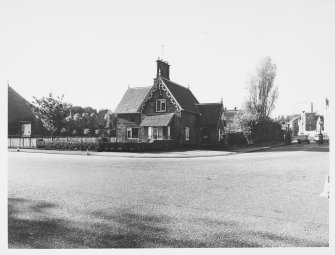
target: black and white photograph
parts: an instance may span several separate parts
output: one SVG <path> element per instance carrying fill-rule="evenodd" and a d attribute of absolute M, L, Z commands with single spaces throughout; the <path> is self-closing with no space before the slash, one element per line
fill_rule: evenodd
<path fill-rule="evenodd" d="M 335 78 L 335 0 L 193 0 L 0 0 L 0 53 L 1 113 L 1 133 L 1 254 L 42 254 L 63 251 L 69 253 L 152 253 L 254 253 L 314 253 L 331 254 L 334 250 L 334 164 L 332 158 Z"/>

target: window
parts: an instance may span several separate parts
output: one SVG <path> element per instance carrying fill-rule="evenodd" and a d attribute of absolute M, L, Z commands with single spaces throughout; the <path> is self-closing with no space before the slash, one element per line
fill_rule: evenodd
<path fill-rule="evenodd" d="M 148 138 L 150 139 L 159 140 L 163 140 L 170 139 L 170 126 L 166 126 L 168 127 L 148 127 Z"/>
<path fill-rule="evenodd" d="M 21 123 L 21 136 L 30 136 L 31 134 L 31 123 Z"/>
<path fill-rule="evenodd" d="M 153 127 L 153 139 L 159 140 L 163 140 L 163 127 Z"/>
<path fill-rule="evenodd" d="M 185 127 L 185 140 L 188 141 L 189 141 L 189 127 Z"/>
<path fill-rule="evenodd" d="M 127 128 L 127 139 L 130 139 L 139 138 L 139 129 L 137 128 Z"/>
<path fill-rule="evenodd" d="M 157 99 L 156 102 L 156 112 L 166 112 L 166 99 Z"/>
<path fill-rule="evenodd" d="M 153 138 L 153 128 L 152 127 L 148 127 L 148 138 L 151 139 Z"/>

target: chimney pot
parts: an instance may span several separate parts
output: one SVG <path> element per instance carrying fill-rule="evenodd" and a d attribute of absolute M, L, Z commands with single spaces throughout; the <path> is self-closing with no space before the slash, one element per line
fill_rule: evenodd
<path fill-rule="evenodd" d="M 160 76 L 169 80 L 169 69 L 170 65 L 166 62 L 165 62 L 162 60 L 159 59 L 155 62 L 157 62 L 157 77 L 159 77 Z"/>

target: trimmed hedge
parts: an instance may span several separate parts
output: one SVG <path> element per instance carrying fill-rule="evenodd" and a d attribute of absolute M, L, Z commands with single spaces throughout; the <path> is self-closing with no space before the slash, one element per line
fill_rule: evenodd
<path fill-rule="evenodd" d="M 227 142 L 229 146 L 236 145 L 246 145 L 248 143 L 244 135 L 242 134 L 244 133 L 230 133 L 227 138 Z"/>
<path fill-rule="evenodd" d="M 86 150 L 97 151 L 99 148 L 99 143 L 95 142 L 76 142 L 70 141 L 72 142 L 60 141 L 49 141 L 37 140 L 36 145 L 37 149 L 56 150 L 80 150 L 84 151 Z"/>
<path fill-rule="evenodd" d="M 84 150 L 97 151 L 125 151 L 129 152 L 142 151 L 161 151 L 170 150 L 176 148 L 176 143 L 171 140 L 156 140 L 152 142 L 148 143 L 118 143 L 98 141 L 96 142 L 85 142 L 63 141 L 43 141 L 41 138 L 36 144 L 38 149 L 55 150 L 81 150 L 86 151 Z"/>

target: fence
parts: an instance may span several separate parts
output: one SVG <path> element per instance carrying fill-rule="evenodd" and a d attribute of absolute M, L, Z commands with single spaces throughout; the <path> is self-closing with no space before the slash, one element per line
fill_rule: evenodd
<path fill-rule="evenodd" d="M 36 141 L 40 138 L 24 137 L 9 137 L 8 140 L 8 147 L 11 148 L 36 148 Z"/>
<path fill-rule="evenodd" d="M 47 142 L 53 141 L 72 142 L 96 142 L 98 141 L 98 137 L 8 137 L 8 148 L 36 148 L 36 143 L 38 139 L 42 139 Z"/>

